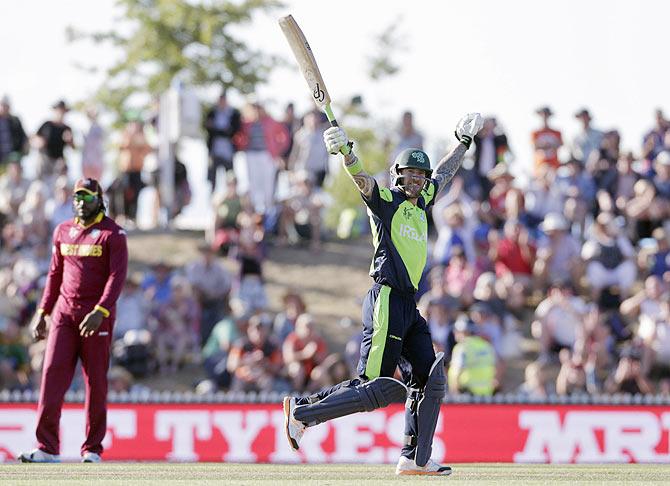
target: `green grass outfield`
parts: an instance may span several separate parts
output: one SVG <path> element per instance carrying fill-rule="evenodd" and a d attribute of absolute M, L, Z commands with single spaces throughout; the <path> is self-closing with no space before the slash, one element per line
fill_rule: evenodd
<path fill-rule="evenodd" d="M 442 481 L 453 483 L 482 484 L 554 484 L 558 483 L 589 484 L 619 484 L 670 483 L 670 465 L 522 465 L 500 464 L 456 464 L 450 477 L 395 477 L 393 465 L 285 465 L 202 463 L 190 464 L 168 463 L 113 463 L 91 464 L 66 463 L 62 464 L 0 464 L 0 484 L 32 485 L 87 484 L 143 485 L 156 484 L 162 486 L 171 484 L 190 485 L 202 484 L 273 485 L 363 485 L 367 484 L 380 485 L 392 482 L 409 484 Z"/>

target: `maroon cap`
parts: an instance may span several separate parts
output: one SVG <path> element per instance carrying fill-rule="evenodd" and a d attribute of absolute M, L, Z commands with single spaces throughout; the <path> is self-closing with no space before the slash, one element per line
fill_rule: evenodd
<path fill-rule="evenodd" d="M 83 192 L 90 194 L 96 195 L 101 197 L 103 193 L 100 185 L 97 180 L 90 178 L 81 178 L 75 183 L 74 188 L 74 193 Z"/>

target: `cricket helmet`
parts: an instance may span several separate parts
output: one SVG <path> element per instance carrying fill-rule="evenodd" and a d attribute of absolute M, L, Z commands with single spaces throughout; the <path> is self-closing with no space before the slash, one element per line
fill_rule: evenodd
<path fill-rule="evenodd" d="M 398 154 L 391 167 L 391 176 L 393 185 L 401 187 L 404 185 L 404 177 L 401 173 L 402 169 L 410 168 L 422 170 L 425 174 L 424 189 L 427 188 L 432 172 L 428 155 L 423 150 L 412 148 L 404 150 Z"/>

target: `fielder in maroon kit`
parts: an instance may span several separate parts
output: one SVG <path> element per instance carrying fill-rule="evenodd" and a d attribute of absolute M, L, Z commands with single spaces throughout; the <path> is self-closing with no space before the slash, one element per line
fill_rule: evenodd
<path fill-rule="evenodd" d="M 78 358 L 81 359 L 86 388 L 86 439 L 81 448 L 82 462 L 99 462 L 106 429 L 107 376 L 116 302 L 126 279 L 128 256 L 125 231 L 105 215 L 101 187 L 95 179 L 81 179 L 75 183 L 73 205 L 76 216 L 73 220 L 62 223 L 55 229 L 53 237 L 53 251 L 45 290 L 38 310 L 31 324 L 33 339 L 40 340 L 47 336 L 47 317 L 51 316 L 41 384 L 36 435 L 39 447 L 32 452 L 20 454 L 19 460 L 23 462 L 59 462 L 59 426 L 64 396 L 71 383 Z"/>

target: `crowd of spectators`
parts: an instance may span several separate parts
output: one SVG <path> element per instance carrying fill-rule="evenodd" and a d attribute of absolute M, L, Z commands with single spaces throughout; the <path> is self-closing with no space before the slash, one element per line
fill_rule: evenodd
<path fill-rule="evenodd" d="M 430 328 L 436 349 L 447 354 L 449 390 L 484 395 L 511 390 L 507 379 L 513 360 L 526 360 L 525 380 L 517 391 L 531 398 L 578 392 L 670 393 L 670 384 L 670 202 L 670 123 L 659 110 L 654 128 L 643 138 L 638 153 L 622 151 L 618 132 L 593 129 L 590 111 L 581 108 L 575 115 L 583 130 L 569 143 L 551 122 L 553 111 L 544 106 L 536 111 L 542 121 L 530 138 L 533 160 L 530 180 L 522 183 L 515 174 L 516 157 L 498 120 L 488 117 L 466 164 L 434 207 L 429 260 L 417 299 Z M 304 244 L 305 251 L 322 252 L 322 217 L 329 200 L 327 190 L 329 159 L 321 138 L 327 120 L 316 110 L 297 116 L 291 104 L 277 121 L 255 99 L 239 110 L 231 105 L 225 91 L 204 118 L 214 216 L 195 261 L 177 269 L 165 259 L 130 275 L 119 301 L 114 335 L 112 388 L 132 390 L 134 378 L 168 377 L 186 367 L 192 369 L 196 391 L 313 391 L 354 375 L 360 334 L 351 329 L 351 340 L 344 350 L 329 349 L 317 317 L 309 313 L 302 296 L 287 290 L 280 309 L 271 310 L 262 273 L 269 246 Z M 25 327 L 41 294 L 50 258 L 50 235 L 56 225 L 72 216 L 67 152 L 75 149 L 77 138 L 65 121 L 69 108 L 63 100 L 53 105 L 54 116 L 28 137 L 5 97 L 0 102 L 0 388 L 21 389 L 38 387 L 44 343 L 29 344 Z M 144 160 L 155 155 L 150 122 L 131 116 L 118 144 L 118 165 L 109 191 L 110 211 L 127 228 L 134 229 L 140 191 L 155 180 L 147 171 Z M 106 134 L 90 108 L 88 133 L 83 134 L 81 173 L 102 177 Z M 389 153 L 424 143 L 411 112 L 405 112 Z M 32 149 L 40 155 L 35 177 L 29 180 L 23 174 L 22 158 Z M 188 200 L 187 163 L 178 162 L 184 187 L 184 205 Z"/>

